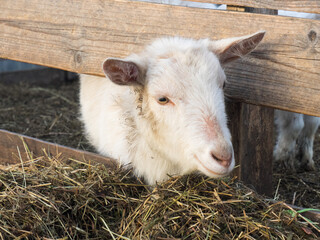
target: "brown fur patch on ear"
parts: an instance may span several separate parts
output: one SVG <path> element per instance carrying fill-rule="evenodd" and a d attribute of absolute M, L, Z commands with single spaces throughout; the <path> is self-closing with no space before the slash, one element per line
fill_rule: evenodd
<path fill-rule="evenodd" d="M 258 33 L 253 35 L 247 38 L 238 40 L 232 43 L 228 46 L 224 48 L 222 52 L 218 53 L 220 62 L 223 64 L 230 62 L 239 58 L 249 53 L 257 47 L 257 46 L 263 38 L 265 34 L 265 32 L 260 32 Z"/>
<path fill-rule="evenodd" d="M 105 74 L 110 80 L 116 84 L 121 85 L 127 85 L 140 84 L 139 80 L 140 72 L 139 68 L 138 67 L 135 63 L 129 61 L 125 61 L 116 59 L 107 59 L 103 64 L 103 69 Z"/>

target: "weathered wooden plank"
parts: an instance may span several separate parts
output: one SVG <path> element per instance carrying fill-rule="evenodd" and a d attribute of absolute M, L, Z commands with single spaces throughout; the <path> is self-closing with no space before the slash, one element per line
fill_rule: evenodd
<path fill-rule="evenodd" d="M 253 188 L 259 193 L 271 196 L 273 191 L 272 184 L 272 167 L 273 133 L 273 121 L 274 113 L 273 109 L 234 101 L 228 100 L 226 106 L 229 119 L 229 127 L 231 132 L 236 162 L 236 166 L 234 173 L 239 179 L 249 186 Z"/>
<path fill-rule="evenodd" d="M 19 152 L 23 158 L 23 159 L 27 159 L 27 155 L 26 147 L 35 157 L 39 156 L 43 156 L 44 150 L 50 156 L 56 157 L 59 153 L 62 161 L 71 158 L 81 161 L 101 163 L 105 164 L 109 167 L 116 167 L 117 165 L 116 161 L 112 159 L 108 158 L 92 153 L 59 145 L 47 142 L 37 139 L 18 134 L 3 130 L 0 130 L 0 165 L 3 165 L 20 163 Z"/>
<path fill-rule="evenodd" d="M 263 14 L 276 15 L 278 14 L 278 10 L 269 9 L 261 8 L 256 8 L 240 6 L 236 6 L 232 5 L 233 6 L 228 5 L 227 8 L 228 11 L 232 11 L 247 12 L 258 13 Z"/>
<path fill-rule="evenodd" d="M 272 162 L 273 158 L 272 154 L 273 150 L 273 129 L 274 113 L 273 109 L 263 107 L 239 102 L 231 101 L 227 99 L 226 103 L 229 119 L 229 127 L 232 135 L 232 139 L 234 148 L 237 167 L 235 173 L 243 182 L 256 189 L 259 193 L 271 196 L 273 190 L 272 185 Z M 263 12 L 267 14 L 276 14 L 275 10 L 263 9 L 254 9 L 250 11 Z M 231 9 L 228 5 L 227 10 Z"/>
<path fill-rule="evenodd" d="M 229 121 L 229 127 L 232 137 L 232 142 L 234 149 L 236 163 L 236 167 L 233 174 L 235 175 L 246 184 L 252 187 L 259 193 L 271 196 L 273 190 L 272 185 L 272 163 L 273 157 L 272 153 L 273 147 L 273 123 L 274 113 L 273 109 L 234 101 L 227 99 L 226 104 L 226 108 Z"/>
<path fill-rule="evenodd" d="M 251 33 L 263 29 L 267 31 L 267 35 L 259 48 L 251 54 L 247 60 L 239 61 L 228 66 L 226 70 L 230 84 L 227 84 L 226 94 L 231 97 L 245 102 L 320 116 L 320 41 L 320 21 L 246 13 L 231 12 L 174 6 L 123 0 L 94 0 L 60 1 L 20 0 L 12 1 L 0 0 L 0 57 L 29 62 L 77 72 L 98 75 L 102 75 L 101 64 L 106 57 L 124 57 L 130 53 L 140 51 L 143 45 L 160 36 L 177 35 L 196 38 L 210 38 L 215 39 Z"/>
<path fill-rule="evenodd" d="M 276 0 L 258 0 L 260 1 L 252 0 L 185 0 L 188 1 L 208 3 L 222 4 L 238 6 L 242 6 L 258 8 L 262 8 L 282 10 L 302 12 L 311 13 L 320 13 L 320 1 L 318 0 L 280 0 L 282 1 Z"/>
<path fill-rule="evenodd" d="M 247 104 L 242 104 L 241 107 L 239 129 L 240 140 L 239 138 L 240 146 L 238 156 L 239 156 L 240 170 L 240 179 L 247 184 L 252 186 L 260 193 L 271 196 L 273 191 L 272 182 L 273 136 L 273 129 L 274 111 L 273 109 L 264 107 Z"/>

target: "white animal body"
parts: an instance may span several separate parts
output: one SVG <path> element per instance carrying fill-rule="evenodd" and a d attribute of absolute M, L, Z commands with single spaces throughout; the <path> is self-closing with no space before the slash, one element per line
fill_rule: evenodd
<path fill-rule="evenodd" d="M 283 164 L 287 169 L 294 171 L 296 167 L 303 168 L 310 170 L 315 170 L 315 167 L 313 159 L 313 145 L 316 132 L 320 124 L 320 118 L 286 111 L 276 110 L 275 113 L 275 123 L 277 127 L 278 131 L 277 141 L 274 150 L 274 159 L 279 162 Z"/>
<path fill-rule="evenodd" d="M 228 62 L 236 59 L 252 51 L 262 39 L 265 33 L 259 32 L 251 35 L 214 41 L 208 39 L 196 40 L 176 37 L 159 39 L 148 46 L 141 53 L 131 55 L 124 60 L 109 58 L 103 64 L 103 68 L 106 78 L 85 75 L 81 75 L 80 101 L 82 117 L 89 140 L 101 154 L 116 159 L 123 165 L 132 165 L 137 175 L 142 177 L 150 184 L 167 179 L 169 175 L 185 174 L 195 171 L 199 171 L 211 177 L 221 177 L 230 173 L 235 164 L 230 132 L 227 126 L 227 121 L 225 110 L 223 87 L 226 79 L 222 66 Z"/>

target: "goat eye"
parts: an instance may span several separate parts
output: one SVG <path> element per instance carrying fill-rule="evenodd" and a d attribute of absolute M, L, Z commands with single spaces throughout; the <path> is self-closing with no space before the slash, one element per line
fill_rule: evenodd
<path fill-rule="evenodd" d="M 161 97 L 158 99 L 158 103 L 162 105 L 167 104 L 170 100 L 166 97 Z"/>

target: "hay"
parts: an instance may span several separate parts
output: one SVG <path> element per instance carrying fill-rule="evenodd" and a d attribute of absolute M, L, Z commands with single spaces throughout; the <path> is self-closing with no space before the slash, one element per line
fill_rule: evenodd
<path fill-rule="evenodd" d="M 291 215 L 295 212 L 283 203 L 273 204 L 267 201 L 234 179 L 228 178 L 221 180 L 215 180 L 197 174 L 180 177 L 173 177 L 169 180 L 153 188 L 145 185 L 140 181 L 132 176 L 131 171 L 121 169 L 111 170 L 102 165 L 93 165 L 70 159 L 66 162 L 61 161 L 59 156 L 51 157 L 45 154 L 41 157 L 25 159 L 22 163 L 14 166 L 4 167 L 0 170 L 0 239 L 314 239 L 320 236 L 317 224 L 309 223 L 298 215 Z"/>

